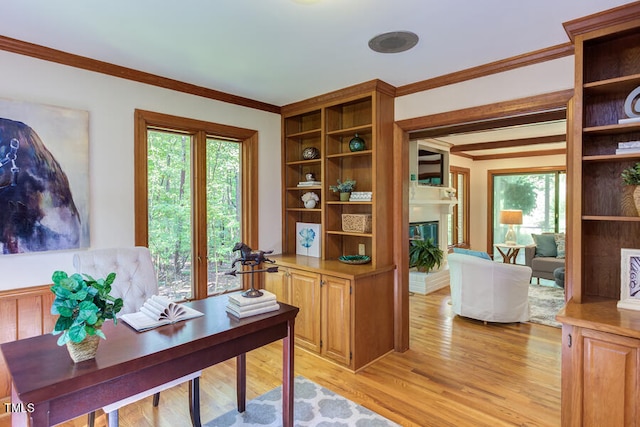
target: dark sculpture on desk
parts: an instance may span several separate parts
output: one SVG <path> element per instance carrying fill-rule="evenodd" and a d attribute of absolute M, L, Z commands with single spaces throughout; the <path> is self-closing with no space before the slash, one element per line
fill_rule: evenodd
<path fill-rule="evenodd" d="M 248 298 L 256 298 L 263 295 L 262 291 L 255 289 L 254 284 L 254 274 L 261 272 L 273 273 L 278 271 L 278 266 L 257 270 L 254 268 L 264 262 L 269 263 L 275 263 L 275 261 L 268 259 L 265 255 L 274 252 L 272 251 L 265 251 L 259 250 L 253 251 L 249 246 L 241 242 L 239 242 L 234 245 L 233 251 L 240 251 L 240 256 L 233 261 L 231 265 L 233 270 L 225 274 L 236 276 L 238 274 L 251 274 L 251 288 L 241 294 Z M 242 266 L 251 266 L 251 271 L 236 271 L 235 266 L 239 261 Z"/>

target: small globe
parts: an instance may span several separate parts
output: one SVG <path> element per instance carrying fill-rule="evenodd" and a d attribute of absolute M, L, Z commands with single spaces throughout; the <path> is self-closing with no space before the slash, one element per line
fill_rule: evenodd
<path fill-rule="evenodd" d="M 349 147 L 352 152 L 361 151 L 365 150 L 365 143 L 363 139 L 358 136 L 358 134 L 355 134 L 354 138 L 351 139 L 349 143 Z"/>
<path fill-rule="evenodd" d="M 311 160 L 316 159 L 320 157 L 320 153 L 318 149 L 315 147 L 308 147 L 303 150 L 302 156 L 304 160 Z"/>

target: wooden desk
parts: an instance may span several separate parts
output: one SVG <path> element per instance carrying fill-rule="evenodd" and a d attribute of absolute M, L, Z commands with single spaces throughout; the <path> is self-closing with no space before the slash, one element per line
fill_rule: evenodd
<path fill-rule="evenodd" d="M 12 426 L 27 426 L 27 417 L 31 416 L 31 427 L 37 427 L 54 425 L 98 409 L 104 406 L 231 358 L 238 357 L 237 381 L 238 409 L 242 413 L 245 408 L 246 386 L 246 352 L 283 338 L 283 425 L 293 427 L 294 324 L 298 308 L 284 304 L 276 311 L 243 319 L 237 319 L 225 311 L 227 295 L 187 303 L 192 307 L 206 314 L 201 317 L 139 333 L 121 321 L 116 327 L 109 321 L 103 328 L 108 340 L 102 340 L 95 359 L 74 364 L 68 354 L 67 349 L 56 344 L 58 337 L 49 334 L 2 344 L 0 346 L 12 378 L 12 404 L 22 402 L 26 408 L 33 407 L 33 412 L 17 412 L 12 414 Z"/>
<path fill-rule="evenodd" d="M 494 244 L 494 245 L 502 257 L 504 263 L 516 264 L 516 258 L 519 253 L 520 249 L 524 248 L 524 245 L 520 245 Z"/>

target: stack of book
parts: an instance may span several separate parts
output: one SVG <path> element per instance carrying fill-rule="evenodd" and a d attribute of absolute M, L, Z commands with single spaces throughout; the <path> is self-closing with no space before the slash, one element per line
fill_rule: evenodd
<path fill-rule="evenodd" d="M 629 141 L 627 142 L 620 142 L 618 143 L 618 147 L 616 150 L 616 154 L 631 154 L 640 153 L 640 141 Z"/>
<path fill-rule="evenodd" d="M 321 186 L 321 182 L 312 180 L 313 181 L 305 181 L 299 182 L 297 186 L 300 187 Z"/>
<path fill-rule="evenodd" d="M 228 294 L 228 303 L 226 307 L 226 311 L 238 318 L 243 318 L 255 315 L 277 310 L 279 309 L 279 305 L 274 294 L 265 290 L 260 290 L 263 294 L 262 296 L 250 298 L 248 297 L 244 297 L 241 292 Z"/>

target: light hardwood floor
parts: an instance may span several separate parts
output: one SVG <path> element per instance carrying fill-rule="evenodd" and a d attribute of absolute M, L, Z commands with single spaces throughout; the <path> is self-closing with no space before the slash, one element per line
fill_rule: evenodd
<path fill-rule="evenodd" d="M 561 329 L 531 324 L 489 324 L 451 316 L 448 288 L 427 296 L 415 295 L 410 298 L 411 322 L 411 349 L 404 353 L 391 353 L 357 374 L 350 373 L 302 350 L 296 349 L 295 372 L 404 426 L 474 426 L 560 426 L 560 391 Z M 153 409 L 150 397 L 120 410 L 120 427 L 159 426 L 176 427 L 189 426 L 186 386 L 181 386 L 162 393 L 160 407 Z M 207 421 L 235 407 L 235 361 L 228 361 L 206 370 L 201 381 L 202 420 Z M 281 384 L 281 345 L 277 343 L 252 352 L 247 357 L 247 393 L 249 400 Z M 78 427 L 86 424 L 86 416 L 64 424 L 64 427 Z M 105 416 L 97 418 L 97 426 L 105 426 Z"/>

